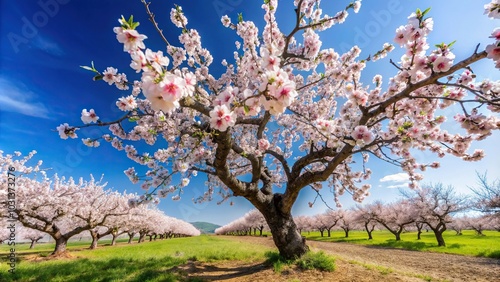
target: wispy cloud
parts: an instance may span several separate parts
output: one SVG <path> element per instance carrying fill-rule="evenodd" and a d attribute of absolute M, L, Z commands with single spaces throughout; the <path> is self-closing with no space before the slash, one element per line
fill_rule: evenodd
<path fill-rule="evenodd" d="M 18 81 L 12 81 L 2 77 L 0 77 L 0 104 L 2 105 L 1 110 L 7 112 L 13 112 L 22 114 L 28 116 L 49 119 L 49 111 L 43 103 L 37 100 L 37 95 L 28 89 L 23 84 Z"/>
<path fill-rule="evenodd" d="M 393 174 L 384 176 L 384 177 L 379 180 L 381 182 L 404 182 L 408 181 L 408 174 L 404 173 L 396 173 L 398 174 Z"/>
<path fill-rule="evenodd" d="M 379 187 L 382 187 L 391 189 L 395 189 L 408 187 L 408 175 L 405 173 L 399 173 L 395 174 L 387 175 L 383 177 L 378 181 L 385 183 L 389 186 L 385 186 L 379 185 Z"/>
<path fill-rule="evenodd" d="M 64 51 L 62 49 L 57 43 L 53 41 L 48 38 L 41 35 L 39 35 L 34 38 L 31 45 L 45 52 L 54 56 L 60 56 L 64 55 Z"/>
<path fill-rule="evenodd" d="M 386 186 L 385 188 L 392 189 L 404 188 L 408 188 L 408 183 L 404 183 L 402 184 L 398 184 Z"/>

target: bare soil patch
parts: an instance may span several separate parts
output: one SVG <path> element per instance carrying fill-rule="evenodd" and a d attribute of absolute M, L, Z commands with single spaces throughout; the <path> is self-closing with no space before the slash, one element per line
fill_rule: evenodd
<path fill-rule="evenodd" d="M 285 268 L 281 273 L 275 273 L 272 266 L 265 265 L 261 263 L 249 263 L 232 261 L 228 262 L 207 263 L 191 262 L 179 268 L 187 277 L 196 277 L 208 281 L 229 281 L 233 282 L 240 281 L 488 281 L 500 281 L 500 260 L 495 259 L 463 256 L 448 254 L 412 251 L 388 248 L 383 248 L 342 243 L 321 242 L 309 241 L 308 245 L 315 251 L 323 250 L 327 253 L 336 257 L 336 268 L 335 272 L 303 271 L 294 267 Z M 252 237 L 247 236 L 237 237 L 228 236 L 226 238 L 248 244 L 275 247 L 272 238 Z"/>

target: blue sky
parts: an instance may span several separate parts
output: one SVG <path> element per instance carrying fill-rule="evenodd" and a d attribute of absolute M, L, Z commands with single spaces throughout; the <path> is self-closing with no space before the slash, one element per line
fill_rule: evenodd
<path fill-rule="evenodd" d="M 94 61 L 97 69 L 102 71 L 109 66 L 113 66 L 133 77 L 134 72 L 129 70 L 130 59 L 116 40 L 112 28 L 118 25 L 117 19 L 122 15 L 126 17 L 133 14 L 135 20 L 140 22 L 139 31 L 149 37 L 145 45 L 152 49 L 164 50 L 165 46 L 159 39 L 147 17 L 141 1 L 66 0 L 16 1 L 0 0 L 0 149 L 7 153 L 18 150 L 26 154 L 33 149 L 39 151 L 35 158 L 44 160 L 44 165 L 61 175 L 88 178 L 90 173 L 96 176 L 103 174 L 108 186 L 123 191 L 142 193 L 140 187 L 129 182 L 122 171 L 136 164 L 126 158 L 125 153 L 116 151 L 107 143 L 98 148 L 88 148 L 80 142 L 81 138 L 98 136 L 107 130 L 103 127 L 78 132 L 80 139 L 67 141 L 60 139 L 55 129 L 60 123 L 81 124 L 80 113 L 83 108 L 94 108 L 102 120 L 110 120 L 119 113 L 114 102 L 124 93 L 104 83 L 96 83 L 91 80 L 92 74 L 78 67 Z M 383 43 L 391 41 L 398 26 L 406 23 L 406 17 L 417 8 L 432 7 L 431 14 L 436 24 L 428 41 L 435 43 L 457 41 L 454 49 L 458 60 L 472 53 L 478 42 L 483 47 L 491 41 L 487 38 L 498 22 L 483 16 L 483 5 L 490 1 L 445 0 L 441 1 L 392 0 L 388 1 L 364 1 L 359 14 L 351 14 L 344 25 L 336 26 L 322 35 L 323 47 L 333 47 L 340 51 L 357 43 L 363 51 L 362 58 L 379 49 Z M 223 71 L 220 61 L 225 58 L 231 62 L 235 38 L 233 31 L 221 26 L 220 17 L 226 13 L 236 22 L 238 12 L 262 26 L 261 1 L 225 0 L 196 1 L 178 0 L 189 20 L 188 27 L 197 29 L 202 37 L 202 43 L 214 56 L 213 71 Z M 475 185 L 475 171 L 483 172 L 487 170 L 491 179 L 500 177 L 500 135 L 496 133 L 478 145 L 486 151 L 486 157 L 482 162 L 466 163 L 452 157 L 442 159 L 442 168 L 425 172 L 427 182 L 440 182 L 454 186 L 458 192 L 468 193 L 467 186 Z M 210 203 L 194 205 L 190 199 L 203 191 L 203 175 L 189 184 L 180 202 L 163 199 L 160 206 L 167 214 L 188 221 L 205 221 L 224 224 L 241 216 L 252 207 L 245 199 L 234 198 L 235 205 Z M 398 168 L 380 163 L 372 163 L 373 174 L 371 196 L 365 201 L 370 202 L 378 199 L 389 201 L 398 197 L 398 189 L 386 188 L 404 185 Z M 170 42 L 176 45 L 179 30 L 170 23 L 169 13 L 173 5 L 170 1 L 153 1 L 151 8 Z M 311 209 L 306 204 L 314 199 L 314 194 L 303 191 L 293 211 L 295 215 L 320 213 L 326 209 L 320 202 Z M 384 74 L 385 82 L 394 71 L 387 59 L 374 64 L 369 64 L 362 76 L 368 83 L 376 73 Z M 280 4 L 278 11 L 281 29 L 286 32 L 292 28 L 294 12 L 289 4 Z M 473 66 L 479 78 L 500 79 L 499 73 L 490 60 Z M 336 1 L 323 7 L 324 12 L 331 15 L 350 1 Z M 417 159 L 427 162 L 433 161 L 433 155 L 423 152 L 417 155 Z M 352 205 L 352 200 L 343 196 L 342 201 L 346 207 Z M 333 206 L 332 195 L 325 193 L 325 199 Z M 397 61 L 401 55 L 396 51 L 390 57 Z M 445 113 L 451 117 L 455 114 L 451 108 Z M 450 125 L 450 131 L 459 129 L 454 125 Z"/>

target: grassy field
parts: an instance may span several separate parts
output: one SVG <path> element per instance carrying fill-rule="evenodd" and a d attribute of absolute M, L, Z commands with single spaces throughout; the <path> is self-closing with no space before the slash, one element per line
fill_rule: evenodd
<path fill-rule="evenodd" d="M 30 245 L 22 244 L 15 247 L 19 259 L 16 266 L 16 270 L 14 275 L 7 272 L 9 268 L 5 259 L 5 255 L 8 251 L 8 245 L 0 245 L 0 251 L 2 260 L 0 266 L 0 281 L 62 281 L 66 282 L 97 281 L 176 281 L 183 280 L 179 273 L 171 270 L 177 266 L 185 264 L 189 260 L 208 262 L 226 260 L 253 261 L 262 261 L 266 259 L 266 252 L 273 250 L 261 247 L 257 248 L 250 245 L 245 245 L 213 236 L 201 236 L 189 238 L 180 238 L 150 242 L 129 244 L 122 243 L 115 246 L 106 246 L 93 250 L 86 250 L 90 242 L 73 242 L 69 244 L 68 248 L 75 259 L 61 259 L 33 262 L 34 254 L 49 255 L 53 249 L 54 244 L 39 244 L 34 251 L 28 249 Z"/>
<path fill-rule="evenodd" d="M 367 245 L 374 245 L 384 247 L 402 248 L 412 250 L 439 252 L 482 257 L 500 258 L 500 232 L 494 231 L 484 231 L 484 236 L 478 236 L 471 230 L 467 230 L 463 231 L 463 235 L 457 236 L 455 231 L 446 231 L 443 235 L 446 243 L 446 247 L 438 247 L 433 231 L 421 233 L 421 240 L 417 240 L 417 232 L 401 233 L 401 241 L 395 241 L 395 236 L 388 231 L 382 230 L 372 232 L 373 240 L 368 240 L 368 234 L 364 231 L 353 231 L 349 232 L 349 237 L 345 238 L 345 232 L 336 230 L 331 232 L 331 237 L 326 237 L 327 232 L 324 233 L 325 237 L 321 237 L 319 232 L 301 233 L 309 240 L 341 242 L 346 242 Z"/>
<path fill-rule="evenodd" d="M 16 246 L 17 261 L 15 275 L 8 273 L 9 266 L 6 262 L 6 255 L 9 251 L 9 246 L 4 244 L 0 245 L 0 281 L 75 281 L 200 281 L 195 278 L 188 279 L 179 267 L 191 261 L 210 262 L 230 261 L 259 262 L 269 260 L 277 273 L 285 265 L 278 259 L 273 262 L 272 258 L 278 256 L 275 248 L 258 247 L 248 244 L 243 244 L 223 237 L 202 235 L 198 237 L 170 239 L 150 242 L 127 244 L 124 239 L 116 246 L 102 246 L 110 242 L 104 240 L 96 250 L 88 250 L 89 242 L 71 242 L 68 247 L 71 258 L 45 259 L 53 250 L 54 244 L 38 244 L 34 250 L 29 250 L 29 244 L 20 244 Z M 447 247 L 438 247 L 432 232 L 423 232 L 421 240 L 417 240 L 415 232 L 402 234 L 402 241 L 396 242 L 393 235 L 386 231 L 374 231 L 372 240 L 367 240 L 366 232 L 356 231 L 351 231 L 347 239 L 342 231 L 333 231 L 330 237 L 321 237 L 318 232 L 302 233 L 310 240 L 341 242 L 388 247 L 402 248 L 423 251 L 432 251 L 477 256 L 500 258 L 500 232 L 487 231 L 484 236 L 477 236 L 471 231 L 465 231 L 463 235 L 457 236 L 451 231 L 444 234 Z M 317 256 L 303 261 L 301 267 L 306 269 L 313 264 L 322 267 L 324 260 Z M 325 266 L 333 269 L 334 263 Z"/>

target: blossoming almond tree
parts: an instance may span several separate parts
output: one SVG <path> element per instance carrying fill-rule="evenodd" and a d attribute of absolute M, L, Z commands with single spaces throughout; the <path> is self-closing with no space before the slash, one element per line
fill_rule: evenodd
<path fill-rule="evenodd" d="M 40 169 L 41 161 L 32 166 L 28 163 L 36 152 L 34 151 L 25 157 L 20 159 L 21 154 L 17 152 L 13 155 L 8 154 L 4 155 L 0 150 L 0 172 L 5 172 L 10 167 L 14 167 L 17 174 L 16 179 L 16 195 L 17 203 L 12 212 L 17 220 L 25 227 L 40 231 L 49 235 L 55 240 L 56 244 L 53 254 L 58 255 L 66 251 L 67 242 L 72 237 L 84 231 L 93 229 L 104 224 L 109 217 L 126 214 L 130 207 L 124 203 L 128 200 L 117 193 L 110 190 L 105 190 L 105 185 L 96 180 L 92 177 L 90 181 L 84 181 L 81 177 L 77 182 L 73 178 L 65 179 L 55 175 L 51 178 L 48 177 L 45 170 Z M 7 189 L 0 189 L 1 199 L 7 199 Z M 2 173 L 0 179 L 1 183 L 7 183 L 7 173 Z M 2 205 L 6 200 L 1 200 Z M 2 188 L 8 186 L 2 184 Z"/>
<path fill-rule="evenodd" d="M 122 17 L 114 31 L 118 40 L 131 58 L 130 68 L 142 76 L 133 82 L 110 66 L 102 73 L 93 66 L 85 68 L 95 73 L 95 77 L 128 92 L 117 100 L 116 105 L 125 114 L 114 121 L 101 121 L 93 110 L 82 110 L 82 126 L 59 125 L 58 132 L 62 138 L 77 138 L 77 130 L 89 126 L 108 126 L 111 133 L 101 137 L 118 150 L 124 150 L 129 158 L 148 167 L 146 177 L 139 177 L 133 167 L 125 172 L 134 183 L 142 180 L 142 187 L 150 190 L 142 200 L 149 201 L 156 195 L 164 197 L 170 194 L 175 201 L 191 178 L 202 172 L 207 176 L 206 191 L 197 201 L 211 200 L 216 192 L 225 200 L 232 196 L 244 196 L 262 213 L 272 232 L 274 241 L 282 256 L 289 258 L 301 256 L 308 248 L 298 232 L 290 212 L 301 190 L 309 186 L 319 192 L 325 181 L 332 187 L 338 204 L 337 196 L 349 192 L 357 202 L 368 196 L 369 185 L 362 182 L 370 178 L 371 172 L 367 165 L 370 156 L 392 163 L 408 173 L 410 186 L 415 188 L 422 176 L 416 171 L 438 167 L 439 163 L 417 163 L 412 153 L 416 150 L 429 150 L 440 157 L 450 153 L 466 161 L 475 161 L 483 158 L 483 151 L 468 152 L 471 143 L 485 138 L 499 128 L 500 122 L 491 112 L 500 112 L 499 82 L 484 80 L 478 82 L 470 66 L 475 62 L 488 58 L 500 68 L 500 30 L 493 30 L 491 43 L 485 49 L 479 46 L 468 57 L 456 58 L 451 49 L 452 43 L 442 43 L 433 47 L 426 39 L 433 29 L 433 20 L 428 17 L 429 10 L 418 10 L 409 16 L 407 22 L 396 30 L 394 42 L 405 51 L 398 62 L 390 60 L 396 73 L 384 83 L 381 75 L 374 76 L 373 85 L 361 82 L 361 74 L 365 66 L 387 56 L 396 46 L 389 43 L 367 58 L 359 58 L 361 49 L 355 45 L 344 54 L 323 46 L 319 33 L 344 22 L 351 11 L 358 12 L 362 1 L 346 2 L 346 8 L 330 16 L 323 13 L 319 0 L 295 0 L 295 25 L 287 34 L 279 28 L 276 20 L 277 0 L 265 0 L 263 5 L 265 25 L 261 33 L 254 23 L 239 17 L 235 24 L 227 15 L 221 19 L 223 25 L 234 30 L 241 37 L 232 63 L 222 61 L 227 70 L 217 79 L 210 68 L 213 59 L 209 51 L 202 46 L 200 33 L 188 27 L 188 21 L 179 5 L 171 10 L 171 21 L 182 31 L 179 40 L 182 46 L 174 46 L 165 38 L 146 2 L 142 0 L 153 24 L 167 45 L 166 54 L 146 47 L 147 36 L 139 33 L 138 23 Z M 448 132 L 440 127 L 447 120 L 439 111 L 455 104 L 460 109 L 454 118 L 465 130 L 461 132 Z M 144 140 L 147 144 L 155 144 L 160 138 L 165 147 L 151 152 L 140 152 L 130 141 Z M 500 18 L 500 2 L 494 0 L 485 6 L 485 13 L 492 18 Z M 84 139 L 88 146 L 99 146 L 99 139 Z M 359 157 L 364 165 L 355 165 L 354 160 Z"/>

